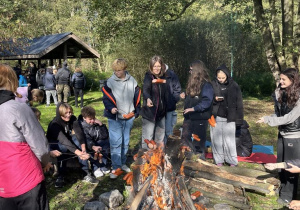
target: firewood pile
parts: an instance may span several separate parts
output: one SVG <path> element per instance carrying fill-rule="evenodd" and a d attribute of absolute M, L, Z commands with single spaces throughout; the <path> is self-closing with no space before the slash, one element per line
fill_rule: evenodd
<path fill-rule="evenodd" d="M 219 167 L 211 163 L 199 159 L 191 160 L 186 160 L 184 154 L 181 150 L 180 137 L 170 136 L 166 148 L 149 141 L 147 143 L 151 149 L 147 150 L 140 149 L 134 158 L 133 171 L 123 177 L 126 183 L 132 187 L 131 193 L 127 201 L 127 209 L 135 210 L 136 209 L 189 209 L 193 210 L 208 209 L 215 209 L 219 205 L 231 206 L 237 209 L 252 209 L 245 194 L 247 190 L 263 195 L 274 195 L 279 185 L 279 180 L 275 179 L 272 174 L 256 170 L 238 167 Z"/>

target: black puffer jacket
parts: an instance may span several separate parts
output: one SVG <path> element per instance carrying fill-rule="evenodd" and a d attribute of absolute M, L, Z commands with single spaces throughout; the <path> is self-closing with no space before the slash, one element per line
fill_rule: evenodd
<path fill-rule="evenodd" d="M 84 88 L 86 84 L 86 80 L 84 74 L 81 72 L 75 72 L 72 76 L 71 82 L 73 87 L 77 89 L 84 89 Z"/>
<path fill-rule="evenodd" d="M 228 68 L 224 65 L 219 66 L 216 71 L 221 70 L 227 75 L 227 79 L 225 83 L 224 84 L 220 84 L 217 79 L 217 77 L 213 82 L 212 80 L 212 85 L 214 90 L 215 96 L 222 96 L 224 97 L 224 101 L 216 101 L 214 96 L 213 106 L 213 110 L 212 114 L 217 117 L 219 109 L 225 110 L 225 115 L 227 116 L 220 116 L 226 118 L 227 118 L 227 122 L 236 122 L 236 125 L 241 126 L 243 123 L 243 116 L 244 118 L 243 109 L 243 105 L 242 94 L 239 86 L 231 77 Z"/>
<path fill-rule="evenodd" d="M 140 115 L 144 118 L 152 122 L 161 120 L 166 114 L 166 106 L 168 95 L 167 84 L 165 83 L 152 83 L 152 79 L 156 79 L 154 75 L 149 71 L 145 73 L 145 75 L 143 87 L 143 106 L 141 110 Z M 147 101 L 148 97 L 153 102 L 153 106 L 152 107 L 148 107 L 147 105 Z M 165 79 L 165 77 L 164 76 L 159 79 Z"/>
<path fill-rule="evenodd" d="M 67 64 L 64 63 L 63 66 L 63 68 L 60 68 L 55 76 L 55 77 L 57 84 L 65 84 L 70 85 L 71 79 L 71 73 L 69 69 L 67 68 Z"/>

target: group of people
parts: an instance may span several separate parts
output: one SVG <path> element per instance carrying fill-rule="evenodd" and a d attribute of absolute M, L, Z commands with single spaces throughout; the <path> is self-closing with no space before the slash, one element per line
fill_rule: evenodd
<path fill-rule="evenodd" d="M 21 201 L 22 205 L 34 206 L 44 209 L 48 208 L 43 172 L 48 171 L 51 166 L 49 162 L 50 155 L 55 158 L 58 171 L 58 176 L 55 183 L 55 187 L 63 187 L 66 168 L 66 161 L 72 155 L 77 156 L 85 175 L 83 180 L 90 183 L 98 183 L 97 178 L 109 173 L 110 179 L 115 179 L 122 173 L 132 171 L 127 164 L 127 155 L 130 139 L 130 133 L 135 119 L 142 115 L 142 129 L 141 148 L 147 150 L 153 149 L 153 143 L 165 149 L 168 137 L 172 134 L 177 120 L 176 105 L 180 99 L 184 99 L 182 134 L 182 148 L 188 158 L 194 155 L 201 159 L 205 159 L 206 132 L 209 124 L 214 162 L 220 167 L 227 164 L 233 167 L 237 166 L 236 131 L 243 123 L 243 106 L 241 89 L 232 78 L 228 69 L 224 64 L 215 70 L 215 77 L 211 82 L 205 63 L 197 59 L 189 65 L 189 76 L 185 91 L 182 91 L 178 77 L 163 61 L 160 56 L 155 56 L 150 59 L 149 68 L 145 74 L 142 91 L 135 79 L 127 70 L 128 62 L 122 58 L 117 59 L 112 63 L 113 74 L 105 83 L 101 90 L 103 92 L 104 116 L 108 118 L 108 131 L 104 124 L 96 118 L 96 112 L 94 108 L 89 106 L 83 107 L 79 117 L 74 116 L 72 107 L 62 98 L 57 102 L 56 115 L 49 125 L 46 134 L 41 127 L 37 118 L 28 106 L 14 100 L 17 94 L 18 80 L 16 74 L 10 66 L 0 63 L 0 116 L 5 116 L 8 112 L 12 116 L 8 121 L 0 122 L 1 131 L 0 138 L 1 151 L 0 164 L 0 204 L 7 209 L 18 209 Z M 300 158 L 297 152 L 300 125 L 298 121 L 300 116 L 298 108 L 300 89 L 299 75 L 297 69 L 287 69 L 281 73 L 279 86 L 275 93 L 275 107 L 276 115 L 262 117 L 257 123 L 267 123 L 272 126 L 279 126 L 278 153 L 278 162 L 284 162 Z M 296 198 L 298 176 L 289 172 L 293 172 L 280 164 L 274 165 L 268 163 L 265 167 L 271 169 L 280 168 L 280 179 L 281 183 L 280 198 L 283 202 L 289 202 Z M 66 95 L 69 90 L 67 78 L 73 80 L 69 71 L 65 71 L 68 63 L 63 63 L 64 67 L 55 76 L 56 81 L 64 81 L 55 84 L 55 88 Z M 18 175 L 12 174 L 18 158 Z M 74 76 L 82 77 L 79 69 Z M 85 83 L 85 79 L 81 79 L 77 84 Z M 74 81 L 73 88 L 82 89 L 78 87 Z M 141 106 L 141 97 L 143 93 L 143 103 Z M 51 68 L 46 68 L 50 75 Z M 77 94 L 83 94 L 78 90 Z"/>
<path fill-rule="evenodd" d="M 52 66 L 46 67 L 46 64 L 42 64 L 40 69 L 37 68 L 34 62 L 30 62 L 29 66 L 26 70 L 22 70 L 18 64 L 14 69 L 19 81 L 19 85 L 18 92 L 22 93 L 23 99 L 19 99 L 22 101 L 32 101 L 33 95 L 32 90 L 39 89 L 45 93 L 46 97 L 46 106 L 50 106 L 51 102 L 51 95 L 55 106 L 59 102 L 63 102 L 67 103 L 68 99 L 71 94 L 71 87 L 73 87 L 75 102 L 75 107 L 78 107 L 78 103 L 82 109 L 83 107 L 83 99 L 84 93 L 83 91 L 86 85 L 86 80 L 84 75 L 80 67 L 76 67 L 73 75 L 68 66 L 67 61 L 64 61 L 61 68 L 56 69 L 56 66 Z M 80 96 L 80 102 L 77 101 Z"/>

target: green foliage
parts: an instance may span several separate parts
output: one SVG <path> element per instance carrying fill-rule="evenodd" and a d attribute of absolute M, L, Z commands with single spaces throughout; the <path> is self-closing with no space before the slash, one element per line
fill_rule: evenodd
<path fill-rule="evenodd" d="M 237 79 L 236 79 L 238 84 L 239 84 L 243 93 L 243 96 L 262 97 L 267 96 L 271 96 L 271 95 L 275 88 L 276 87 L 274 78 L 273 78 L 272 74 L 268 72 L 249 71 L 241 77 Z"/>
<path fill-rule="evenodd" d="M 100 80 L 104 80 L 108 79 L 111 75 L 112 72 L 107 72 L 103 73 L 98 71 L 86 70 L 83 71 L 83 72 L 86 78 L 86 90 L 93 91 L 100 90 L 99 86 L 100 84 Z"/>

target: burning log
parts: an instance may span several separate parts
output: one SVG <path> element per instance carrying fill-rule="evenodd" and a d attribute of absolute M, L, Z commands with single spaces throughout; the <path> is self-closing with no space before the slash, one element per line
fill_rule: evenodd
<path fill-rule="evenodd" d="M 259 180 L 255 178 L 237 175 L 228 172 L 220 168 L 213 164 L 204 161 L 200 159 L 196 161 L 183 161 L 184 168 L 184 172 L 186 176 L 197 178 L 202 178 L 220 182 L 231 184 L 236 187 L 242 187 L 246 189 L 253 190 L 260 193 L 267 195 L 275 195 L 275 186 L 271 184 L 267 183 L 263 180 Z"/>

